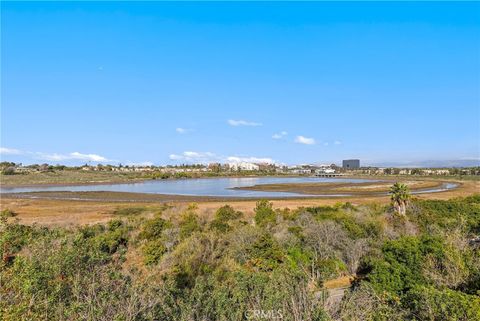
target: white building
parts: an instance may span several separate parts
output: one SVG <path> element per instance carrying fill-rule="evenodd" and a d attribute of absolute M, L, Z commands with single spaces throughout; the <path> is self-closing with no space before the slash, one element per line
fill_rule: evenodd
<path fill-rule="evenodd" d="M 243 162 L 236 162 L 234 163 L 229 163 L 228 165 L 230 170 L 236 171 L 239 170 L 254 171 L 259 170 L 259 165 L 253 163 Z"/>
<path fill-rule="evenodd" d="M 333 174 L 335 173 L 335 169 L 328 167 L 324 167 L 326 168 L 320 168 L 316 170 L 315 171 L 316 174 Z"/>
<path fill-rule="evenodd" d="M 323 165 L 318 165 L 318 167 L 315 171 L 316 174 L 331 174 L 335 173 L 335 169 L 332 168 L 331 165 L 327 165 L 321 164 Z"/>

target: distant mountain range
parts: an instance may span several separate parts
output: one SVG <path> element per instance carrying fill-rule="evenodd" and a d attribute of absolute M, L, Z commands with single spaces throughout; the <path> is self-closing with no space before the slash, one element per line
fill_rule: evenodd
<path fill-rule="evenodd" d="M 465 159 L 461 160 L 430 160 L 411 162 L 384 162 L 368 164 L 361 164 L 361 166 L 389 167 L 414 168 L 440 168 L 449 167 L 447 168 L 454 167 L 475 167 L 480 166 L 480 159 Z"/>

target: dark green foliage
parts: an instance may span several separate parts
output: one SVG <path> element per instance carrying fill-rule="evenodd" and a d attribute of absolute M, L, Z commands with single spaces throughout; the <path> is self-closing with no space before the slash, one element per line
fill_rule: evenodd
<path fill-rule="evenodd" d="M 162 240 L 158 239 L 156 240 L 152 240 L 148 242 L 143 246 L 142 251 L 144 256 L 144 260 L 145 264 L 150 265 L 159 263 L 160 260 L 167 250 Z"/>
<path fill-rule="evenodd" d="M 243 213 L 239 211 L 235 211 L 232 206 L 226 205 L 216 211 L 214 220 L 210 224 L 210 228 L 219 232 L 224 233 L 231 230 L 232 228 L 229 222 L 240 218 L 243 216 Z"/>
<path fill-rule="evenodd" d="M 37 237 L 47 231 L 34 229 L 28 226 L 21 225 L 15 224 L 5 224 L 0 230 L 0 258 L 4 259 L 0 263 L 0 270 L 2 264 L 8 264 L 12 263 L 15 256 L 24 246 L 30 243 Z"/>
<path fill-rule="evenodd" d="M 144 261 L 146 265 L 151 265 L 159 263 L 161 258 L 167 251 L 164 241 L 163 233 L 166 229 L 171 227 L 171 223 L 165 220 L 159 216 L 157 216 L 152 219 L 148 220 L 144 223 L 141 231 L 138 236 L 139 240 L 143 240 L 142 252 L 144 256 Z"/>
<path fill-rule="evenodd" d="M 306 210 L 311 213 L 317 216 L 317 217 L 324 218 L 331 217 L 340 212 L 338 207 L 326 206 L 318 206 L 316 207 L 307 207 Z"/>
<path fill-rule="evenodd" d="M 111 254 L 115 253 L 121 247 L 126 248 L 128 241 L 128 230 L 124 225 L 122 221 L 117 220 L 113 220 L 108 223 L 107 230 L 103 233 L 97 236 L 95 240 L 96 246 L 102 251 Z"/>
<path fill-rule="evenodd" d="M 466 282 L 459 287 L 464 293 L 473 294 L 480 296 L 480 267 L 478 266 L 475 268 L 470 268 L 472 269 L 470 277 Z M 474 254 L 476 258 L 480 257 L 480 250 L 477 250 Z"/>
<path fill-rule="evenodd" d="M 478 195 L 462 199 L 454 199 L 446 201 L 432 200 L 420 200 L 415 202 L 415 204 L 419 210 L 412 217 L 419 226 L 425 231 L 433 230 L 431 229 L 436 226 L 442 228 L 453 228 L 458 226 L 459 222 L 465 221 L 467 227 L 470 232 L 480 234 L 480 198 Z"/>
<path fill-rule="evenodd" d="M 269 271 L 273 270 L 279 266 L 285 259 L 284 254 L 278 243 L 276 242 L 270 234 L 263 234 L 248 250 L 249 259 L 247 265 L 255 268 L 261 271 Z"/>
<path fill-rule="evenodd" d="M 139 238 L 147 241 L 157 239 L 161 237 L 163 232 L 166 228 L 170 227 L 171 223 L 168 222 L 162 218 L 158 216 L 145 222 L 141 231 L 139 235 Z"/>
<path fill-rule="evenodd" d="M 285 258 L 290 268 L 294 271 L 299 269 L 302 267 L 308 266 L 311 264 L 313 255 L 309 251 L 302 248 L 298 246 L 293 246 L 287 250 L 287 253 Z"/>
<path fill-rule="evenodd" d="M 397 240 L 388 241 L 383 245 L 382 250 L 383 258 L 373 258 L 367 263 L 365 268 L 369 271 L 367 278 L 376 289 L 380 291 L 387 291 L 398 294 L 404 293 L 415 286 L 428 283 L 422 273 L 422 269 L 426 255 L 431 255 L 436 258 L 441 259 L 445 256 L 444 252 L 445 246 L 441 239 L 437 237 L 424 236 L 420 238 L 416 237 L 403 237 Z"/>
<path fill-rule="evenodd" d="M 413 289 L 408 294 L 406 301 L 412 312 L 412 316 L 421 320 L 429 320 L 440 321 L 447 320 L 451 321 L 472 320 L 480 320 L 480 297 L 466 294 L 456 291 L 448 289 L 436 289 L 432 287 L 421 286 Z"/>
<path fill-rule="evenodd" d="M 227 223 L 220 220 L 213 220 L 210 224 L 210 229 L 214 230 L 221 233 L 225 233 L 231 230 L 232 229 L 230 225 Z"/>
<path fill-rule="evenodd" d="M 243 213 L 239 211 L 235 211 L 234 208 L 229 205 L 224 205 L 226 206 L 221 207 L 216 211 L 215 216 L 215 220 L 218 220 L 223 222 L 227 222 L 233 220 L 238 219 L 242 217 Z"/>
<path fill-rule="evenodd" d="M 269 202 L 266 200 L 261 200 L 257 202 L 254 212 L 255 210 L 255 215 L 254 219 L 256 224 L 261 227 L 267 227 L 267 226 L 275 224 L 276 220 L 276 214 L 274 210 L 273 209 L 273 204 Z"/>
<path fill-rule="evenodd" d="M 194 232 L 202 230 L 200 225 L 198 216 L 194 213 L 185 213 L 182 218 L 179 224 L 180 231 L 180 235 L 182 239 L 186 238 L 193 234 Z"/>
<path fill-rule="evenodd" d="M 355 211 L 357 210 L 355 206 L 349 202 L 347 202 L 345 203 L 341 205 L 340 204 L 341 209 L 346 210 Z"/>
<path fill-rule="evenodd" d="M 323 259 L 315 262 L 316 267 L 318 271 L 320 280 L 327 280 L 337 278 L 343 274 L 347 274 L 347 269 L 346 264 L 342 261 L 338 259 Z"/>
<path fill-rule="evenodd" d="M 223 321 L 252 319 L 255 310 L 273 313 L 278 316 L 277 320 L 295 320 L 294 313 L 303 320 L 328 320 L 327 315 L 320 306 L 315 305 L 313 297 L 304 296 L 306 285 L 305 281 L 297 275 L 282 271 L 275 271 L 268 273 L 240 269 L 228 272 L 220 278 L 213 274 L 197 277 L 195 283 L 191 284 L 189 279 L 181 274 L 170 276 L 160 294 L 164 298 L 164 302 L 157 310 L 156 319 L 161 320 L 223 320 Z M 171 318 L 175 312 L 176 318 Z"/>

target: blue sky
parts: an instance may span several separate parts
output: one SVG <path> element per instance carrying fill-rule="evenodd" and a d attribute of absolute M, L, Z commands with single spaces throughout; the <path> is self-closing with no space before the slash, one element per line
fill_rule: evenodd
<path fill-rule="evenodd" d="M 1 160 L 74 164 L 92 162 L 165 164 L 170 163 L 271 159 L 283 163 L 339 162 L 345 158 L 360 158 L 364 163 L 413 162 L 424 160 L 479 159 L 480 152 L 480 3 L 377 3 L 311 3 L 245 3 L 175 3 L 171 2 L 115 3 L 111 2 L 35 3 L 2 2 L 1 25 Z"/>

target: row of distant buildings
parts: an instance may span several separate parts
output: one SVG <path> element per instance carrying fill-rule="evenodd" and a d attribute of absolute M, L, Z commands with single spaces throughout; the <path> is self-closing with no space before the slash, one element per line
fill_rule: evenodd
<path fill-rule="evenodd" d="M 101 164 L 95 165 L 86 164 L 78 167 L 68 167 L 61 165 L 38 164 L 34 165 L 23 166 L 19 164 L 10 163 L 0 167 L 10 168 L 17 173 L 41 172 L 74 169 L 85 171 L 114 172 L 121 172 L 125 173 L 132 172 L 156 172 L 173 174 L 180 173 L 225 172 L 238 172 L 242 171 L 251 172 L 264 172 L 303 175 L 323 173 L 326 174 L 334 174 L 339 168 L 335 165 L 313 165 L 307 164 L 290 166 L 278 164 L 243 162 L 233 162 L 229 163 L 221 163 L 199 164 L 191 165 L 187 164 L 179 165 L 155 166 L 151 165 L 149 166 L 117 165 L 105 165 Z"/>
<path fill-rule="evenodd" d="M 191 164 L 159 166 L 136 166 L 120 165 L 116 166 L 99 164 L 95 166 L 86 164 L 82 166 L 73 168 L 62 165 L 37 164 L 33 165 L 23 166 L 19 164 L 4 162 L 0 163 L 0 170 L 3 174 L 7 169 L 13 173 L 21 173 L 51 171 L 70 169 L 79 169 L 85 171 L 137 172 L 157 172 L 170 174 L 185 173 L 205 173 L 210 172 L 214 173 L 233 172 L 257 172 L 299 175 L 303 175 L 332 176 L 347 173 L 370 175 L 419 175 L 423 176 L 440 175 L 480 175 L 480 168 L 403 168 L 361 167 L 359 159 L 348 159 L 342 161 L 342 167 L 332 164 L 306 164 L 290 166 L 278 164 L 242 162 L 200 164 L 191 165 Z"/>

